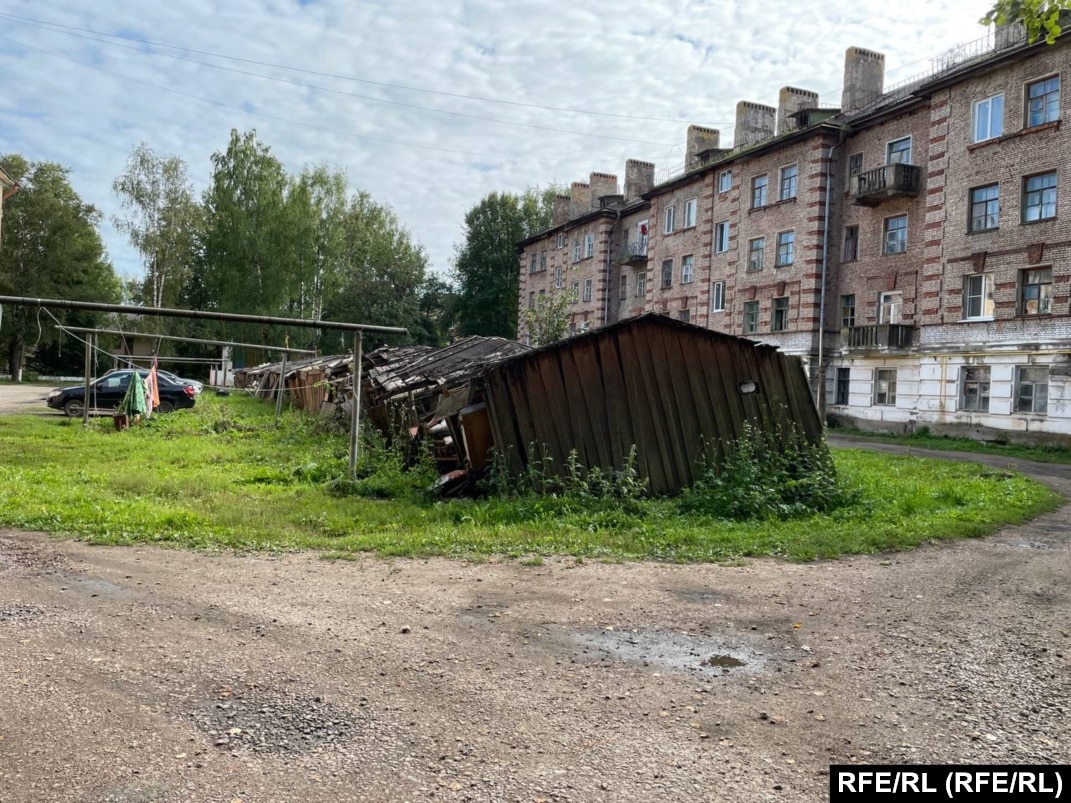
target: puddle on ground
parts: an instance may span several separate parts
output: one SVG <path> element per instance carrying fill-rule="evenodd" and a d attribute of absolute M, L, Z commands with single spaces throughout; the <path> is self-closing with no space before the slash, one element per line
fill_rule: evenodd
<path fill-rule="evenodd" d="M 583 647 L 584 656 L 592 660 L 616 660 L 664 669 L 713 675 L 755 674 L 766 669 L 772 659 L 768 654 L 753 647 L 745 639 L 690 635 L 670 632 L 618 631 L 604 630 L 573 635 L 573 640 Z"/>

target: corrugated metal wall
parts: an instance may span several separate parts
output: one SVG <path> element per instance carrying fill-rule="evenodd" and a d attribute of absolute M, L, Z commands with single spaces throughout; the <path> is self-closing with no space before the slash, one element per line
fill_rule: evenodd
<path fill-rule="evenodd" d="M 638 472 L 649 479 L 652 493 L 673 493 L 692 483 L 700 472 L 704 446 L 738 438 L 746 420 L 765 430 L 779 424 L 787 432 L 796 424 L 812 442 L 821 438 L 821 423 L 798 358 L 783 355 L 776 349 L 678 322 L 664 316 L 648 315 L 596 330 L 506 362 L 482 375 L 496 445 L 516 473 L 528 465 L 533 443 L 552 459 L 552 470 L 560 474 L 570 451 L 575 448 L 582 466 L 620 469 L 635 444 Z M 755 382 L 757 392 L 741 393 L 741 384 Z"/>

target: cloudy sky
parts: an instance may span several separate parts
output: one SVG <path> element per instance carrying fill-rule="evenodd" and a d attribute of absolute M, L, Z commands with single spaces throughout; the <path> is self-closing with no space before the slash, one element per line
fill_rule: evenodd
<path fill-rule="evenodd" d="M 680 0 L 593 2 L 589 0 L 143 0 L 0 2 L 0 150 L 69 165 L 76 190 L 110 217 L 119 209 L 110 187 L 136 142 L 186 159 L 199 192 L 208 184 L 212 153 L 225 148 L 230 129 L 254 129 L 291 171 L 322 161 L 345 169 L 352 185 L 391 205 L 440 272 L 449 273 L 466 210 L 491 190 L 514 191 L 583 179 L 593 170 L 623 176 L 625 158 L 653 161 L 660 172 L 682 164 L 686 124 L 693 122 L 721 129 L 723 146 L 731 143 L 735 104 L 742 98 L 775 106 L 779 87 L 791 85 L 820 92 L 822 106 L 839 104 L 844 49 L 853 44 L 886 53 L 887 85 L 927 70 L 933 55 L 986 34 L 978 22 L 988 0 Z M 140 260 L 109 224 L 102 230 L 113 262 L 124 276 L 140 275 Z"/>

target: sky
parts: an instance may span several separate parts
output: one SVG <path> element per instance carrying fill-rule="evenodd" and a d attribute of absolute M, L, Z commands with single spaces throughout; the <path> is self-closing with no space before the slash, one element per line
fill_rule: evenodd
<path fill-rule="evenodd" d="M 985 0 L 674 0 L 606 2 L 543 0 L 138 0 L 21 2 L 0 0 L 0 151 L 67 165 L 76 191 L 103 212 L 102 235 L 117 271 L 128 278 L 143 275 L 141 259 L 109 221 L 122 210 L 111 188 L 136 143 L 185 160 L 198 194 L 209 185 L 212 154 L 225 149 L 231 129 L 253 129 L 292 173 L 321 162 L 346 171 L 350 186 L 393 208 L 400 221 L 427 251 L 433 271 L 449 276 L 467 210 L 492 191 L 522 192 L 528 188 L 586 180 L 591 171 L 616 174 L 622 186 L 628 157 L 656 163 L 656 178 L 682 164 L 688 123 L 718 128 L 723 148 L 732 142 L 735 105 L 740 99 L 776 106 L 779 88 L 789 85 L 819 92 L 821 106 L 839 105 L 845 48 L 855 45 L 886 54 L 886 86 L 928 71 L 932 57 L 987 33 L 977 22 L 990 3 Z"/>

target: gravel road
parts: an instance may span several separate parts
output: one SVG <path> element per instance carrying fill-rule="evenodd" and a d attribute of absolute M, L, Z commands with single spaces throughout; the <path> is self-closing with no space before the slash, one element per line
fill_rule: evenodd
<path fill-rule="evenodd" d="M 1069 509 L 987 539 L 925 546 L 913 552 L 798 565 L 759 559 L 740 566 L 581 563 L 559 558 L 534 567 L 510 561 L 469 564 L 441 559 L 325 561 L 313 555 L 210 555 L 151 547 L 101 548 L 33 533 L 0 533 L 0 800 L 105 803 L 364 801 L 826 801 L 829 763 L 1069 762 L 1071 623 Z M 1054 488 L 1071 494 L 1069 467 L 1036 467 Z"/>

